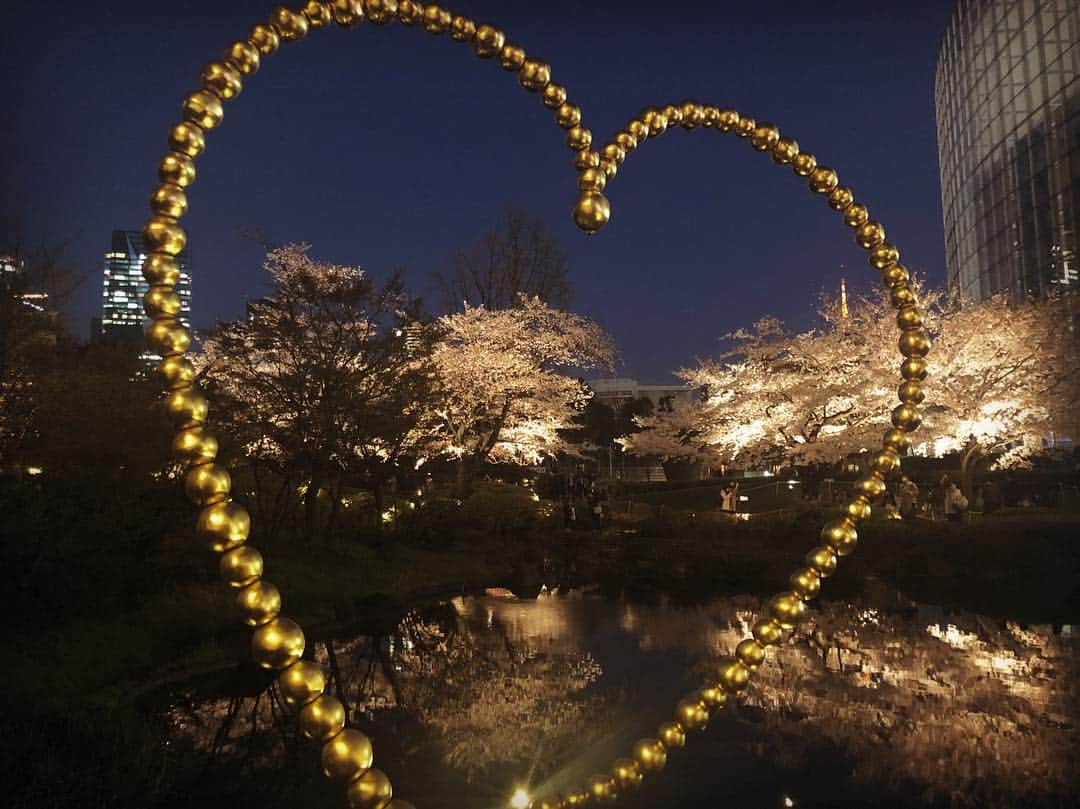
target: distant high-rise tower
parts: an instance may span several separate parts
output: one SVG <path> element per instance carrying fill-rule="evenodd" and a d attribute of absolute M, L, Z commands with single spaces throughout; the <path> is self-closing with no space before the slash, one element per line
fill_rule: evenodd
<path fill-rule="evenodd" d="M 937 64 L 935 96 L 949 290 L 976 303 L 1004 290 L 1015 301 L 1078 285 L 1080 274 L 1080 3 L 1075 0 L 957 0 L 942 40 Z"/>
<path fill-rule="evenodd" d="M 840 298 L 841 310 L 840 314 L 842 319 L 846 321 L 850 317 L 849 313 L 848 300 L 846 286 L 846 279 L 841 276 L 840 283 Z"/>
<path fill-rule="evenodd" d="M 147 255 L 141 233 L 137 231 L 113 230 L 111 250 L 105 254 L 101 324 L 98 338 L 110 342 L 121 342 L 136 346 L 140 345 L 147 320 L 143 307 L 143 297 L 149 287 L 142 274 L 142 265 Z M 181 301 L 181 311 L 178 319 L 190 329 L 191 278 L 189 272 L 188 255 L 185 251 L 175 258 L 180 269 L 180 278 L 175 289 Z"/>

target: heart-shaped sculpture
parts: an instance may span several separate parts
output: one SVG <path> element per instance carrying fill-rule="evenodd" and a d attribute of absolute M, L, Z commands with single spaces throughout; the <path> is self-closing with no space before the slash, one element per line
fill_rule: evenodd
<path fill-rule="evenodd" d="M 411 809 L 411 804 L 393 797 L 389 778 L 373 766 L 373 746 L 364 734 L 345 727 L 346 713 L 341 701 L 324 693 L 326 681 L 322 666 L 302 658 L 306 643 L 300 626 L 280 614 L 281 598 L 276 587 L 263 578 L 263 556 L 246 542 L 251 527 L 247 510 L 230 499 L 231 477 L 216 461 L 217 442 L 206 426 L 209 405 L 196 386 L 194 369 L 185 356 L 191 336 L 177 319 L 181 303 L 174 289 L 180 274 L 175 258 L 184 248 L 187 236 L 177 221 L 188 211 L 185 189 L 195 180 L 194 160 L 205 149 L 205 133 L 222 123 L 224 103 L 240 94 L 243 80 L 283 43 L 302 39 L 312 30 L 336 24 L 350 28 L 366 20 L 379 26 L 396 21 L 468 44 L 480 58 L 493 58 L 550 109 L 574 153 L 580 194 L 573 211 L 576 224 L 588 234 L 600 229 L 610 218 L 610 205 L 603 192 L 629 154 L 674 126 L 737 135 L 780 166 L 788 167 L 842 216 L 890 290 L 900 332 L 901 377 L 898 406 L 868 475 L 856 482 L 856 496 L 845 506 L 845 516 L 824 526 L 819 544 L 790 578 L 791 588 L 776 595 L 714 680 L 678 703 L 674 720 L 658 727 L 657 737 L 638 740 L 630 757 L 617 759 L 608 773 L 595 776 L 577 792 L 535 800 L 536 809 L 563 809 L 612 800 L 664 766 L 669 752 L 686 744 L 686 732 L 702 729 L 710 717 L 743 690 L 767 653 L 805 614 L 821 583 L 856 546 L 858 524 L 869 517 L 871 500 L 885 491 L 884 479 L 909 444 L 907 433 L 917 428 L 929 340 L 897 249 L 885 241 L 884 229 L 828 169 L 772 124 L 760 123 L 733 110 L 692 102 L 646 108 L 598 151 L 592 149 L 592 136 L 564 87 L 552 82 L 550 65 L 530 57 L 493 25 L 481 25 L 438 6 L 403 0 L 310 0 L 299 11 L 277 6 L 267 24 L 259 24 L 203 70 L 201 87 L 183 100 L 183 118 L 169 133 L 169 151 L 158 166 L 160 182 L 149 200 L 153 215 L 142 230 L 149 253 L 142 268 L 150 287 L 143 302 L 151 323 L 146 332 L 148 345 L 163 357 L 159 366 L 168 387 L 168 409 L 180 427 L 172 445 L 175 457 L 189 465 L 185 480 L 188 495 L 200 508 L 196 530 L 220 556 L 221 575 L 236 591 L 240 611 L 252 630 L 252 656 L 260 666 L 279 671 L 278 684 L 285 702 L 298 708 L 300 733 L 320 744 L 324 774 L 343 783 L 350 806 L 360 809 Z"/>

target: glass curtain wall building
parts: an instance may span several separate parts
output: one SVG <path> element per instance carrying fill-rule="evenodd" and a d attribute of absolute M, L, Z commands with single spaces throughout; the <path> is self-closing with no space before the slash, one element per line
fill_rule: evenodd
<path fill-rule="evenodd" d="M 110 251 L 105 254 L 101 326 L 101 338 L 108 342 L 120 342 L 136 346 L 141 345 L 144 329 L 148 322 L 143 309 L 143 298 L 149 287 L 142 274 L 142 265 L 147 255 L 141 233 L 137 231 L 113 230 Z M 178 319 L 190 329 L 191 280 L 189 270 L 188 254 L 185 250 L 176 258 L 181 271 L 176 290 L 181 302 L 181 312 Z"/>
<path fill-rule="evenodd" d="M 1050 294 L 1056 289 L 1076 287 L 1080 281 L 1077 250 L 1080 222 L 1080 0 L 957 0 L 940 48 L 935 93 L 949 290 L 974 303 L 1004 291 L 1015 301 Z"/>

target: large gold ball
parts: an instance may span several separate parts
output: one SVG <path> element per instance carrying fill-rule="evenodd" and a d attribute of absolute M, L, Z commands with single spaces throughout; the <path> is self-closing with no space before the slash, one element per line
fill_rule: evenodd
<path fill-rule="evenodd" d="M 703 106 L 693 101 L 685 101 L 680 107 L 681 118 L 680 125 L 687 129 L 694 129 L 704 124 L 705 116 Z"/>
<path fill-rule="evenodd" d="M 908 357 L 901 365 L 901 374 L 904 379 L 909 380 L 921 381 L 925 379 L 927 375 L 927 363 L 922 357 Z"/>
<path fill-rule="evenodd" d="M 884 476 L 889 474 L 899 463 L 899 456 L 894 452 L 888 449 L 884 449 L 874 457 L 871 462 L 871 468 L 876 475 Z"/>
<path fill-rule="evenodd" d="M 570 103 L 565 103 L 556 109 L 556 123 L 565 129 L 569 129 L 580 124 L 582 119 L 581 111 L 579 107 Z"/>
<path fill-rule="evenodd" d="M 649 128 L 642 120 L 635 119 L 630 121 L 627 125 L 626 131 L 634 138 L 638 145 L 649 137 Z"/>
<path fill-rule="evenodd" d="M 641 114 L 641 119 L 648 129 L 649 135 L 654 137 L 665 132 L 668 125 L 668 121 L 666 117 L 661 111 L 654 108 L 645 108 Z"/>
<path fill-rule="evenodd" d="M 307 19 L 311 28 L 323 28 L 329 26 L 333 21 L 333 15 L 329 3 L 324 0 L 308 0 L 303 7 L 303 12 Z"/>
<path fill-rule="evenodd" d="M 899 265 L 886 268 L 882 273 L 882 281 L 887 287 L 892 288 L 901 285 L 906 285 L 910 279 L 910 274 L 906 267 Z"/>
<path fill-rule="evenodd" d="M 580 171 L 599 168 L 601 159 L 598 153 L 586 149 L 580 151 L 576 154 L 574 163 L 576 168 Z M 608 176 L 605 173 L 605 182 Z"/>
<path fill-rule="evenodd" d="M 280 46 L 280 38 L 276 30 L 271 25 L 256 24 L 252 29 L 249 35 L 249 40 L 262 55 L 269 55 L 275 52 Z"/>
<path fill-rule="evenodd" d="M 397 0 L 363 0 L 364 13 L 367 19 L 372 23 L 376 25 L 385 25 L 391 23 L 397 18 L 398 10 L 398 4 Z"/>
<path fill-rule="evenodd" d="M 903 454 L 910 446 L 910 440 L 904 431 L 893 428 L 885 432 L 883 436 L 883 446 L 886 448 L 891 448 L 899 454 Z"/>
<path fill-rule="evenodd" d="M 806 604 L 796 595 L 790 592 L 786 592 L 774 596 L 769 603 L 769 610 L 772 617 L 783 629 L 791 630 L 805 616 Z M 725 680 L 725 689 L 727 684 Z"/>
<path fill-rule="evenodd" d="M 184 121 L 175 125 L 170 132 L 168 140 L 171 149 L 179 153 L 192 157 L 197 157 L 205 150 L 205 137 L 201 128 L 189 121 Z"/>
<path fill-rule="evenodd" d="M 219 571 L 224 581 L 234 588 L 244 588 L 252 584 L 260 578 L 264 568 L 263 557 L 257 549 L 246 545 L 242 545 L 223 554 L 219 561 Z"/>
<path fill-rule="evenodd" d="M 809 188 L 816 193 L 827 194 L 838 186 L 838 177 L 836 172 L 828 167 L 818 166 L 809 174 Z"/>
<path fill-rule="evenodd" d="M 188 155 L 175 152 L 170 152 L 164 156 L 159 164 L 158 171 L 159 179 L 164 183 L 170 183 L 183 188 L 190 186 L 195 181 L 196 171 L 194 163 Z M 145 260 L 144 262 L 144 275 L 145 273 Z"/>
<path fill-rule="evenodd" d="M 727 702 L 727 695 L 723 688 L 722 684 L 718 683 L 716 685 L 703 688 L 698 694 L 710 712 L 719 710 L 724 708 Z"/>
<path fill-rule="evenodd" d="M 613 763 L 612 770 L 612 774 L 619 788 L 625 790 L 636 788 L 642 783 L 643 779 L 640 766 L 633 759 L 625 758 L 617 758 Z"/>
<path fill-rule="evenodd" d="M 871 249 L 883 243 L 885 238 L 885 231 L 883 225 L 877 222 L 871 221 L 865 223 L 856 229 L 855 238 L 856 243 L 861 247 L 865 249 Z"/>
<path fill-rule="evenodd" d="M 401 23 L 407 26 L 412 26 L 424 21 L 424 4 L 415 0 L 399 0 L 398 7 L 398 18 Z"/>
<path fill-rule="evenodd" d="M 475 36 L 477 27 L 474 21 L 466 17 L 458 15 L 452 18 L 450 33 L 453 40 L 459 42 L 470 42 Z"/>
<path fill-rule="evenodd" d="M 311 661 L 299 660 L 281 672 L 278 678 L 278 684 L 284 701 L 289 705 L 304 705 L 315 699 L 322 694 L 326 686 L 325 672 L 322 666 Z"/>
<path fill-rule="evenodd" d="M 783 628 L 778 622 L 770 618 L 765 618 L 756 622 L 752 628 L 752 634 L 759 642 L 766 646 L 775 645 L 781 642 L 783 638 Z"/>
<path fill-rule="evenodd" d="M 524 61 L 519 71 L 519 82 L 525 89 L 536 92 L 543 89 L 551 80 L 551 66 L 542 61 L 531 57 Z"/>
<path fill-rule="evenodd" d="M 632 756 L 644 772 L 655 772 L 663 769 L 667 761 L 667 753 L 663 743 L 656 739 L 650 738 L 643 738 L 636 742 L 632 751 Z"/>
<path fill-rule="evenodd" d="M 735 652 L 735 656 L 743 665 L 752 670 L 757 668 L 765 660 L 765 646 L 757 640 L 753 638 L 748 638 L 741 641 L 737 646 Z"/>
<path fill-rule="evenodd" d="M 774 161 L 779 165 L 789 165 L 799 152 L 798 144 L 794 139 L 788 138 L 780 138 L 777 143 L 772 149 L 772 156 Z"/>
<path fill-rule="evenodd" d="M 858 542 L 858 534 L 855 526 L 849 519 L 838 519 L 826 523 L 819 536 L 825 544 L 834 549 L 839 556 L 847 556 L 853 552 Z"/>
<path fill-rule="evenodd" d="M 626 152 L 617 142 L 610 142 L 605 145 L 601 151 L 602 158 L 612 161 L 617 165 L 621 165 L 625 160 L 626 156 Z"/>
<path fill-rule="evenodd" d="M 793 158 L 791 165 L 795 174 L 801 177 L 809 177 L 816 168 L 817 164 L 816 158 L 813 154 L 805 152 L 801 152 Z"/>
<path fill-rule="evenodd" d="M 149 252 L 159 252 L 175 256 L 182 252 L 186 244 L 186 232 L 172 219 L 160 216 L 155 216 L 148 220 L 143 229 L 142 233 L 146 247 Z"/>
<path fill-rule="evenodd" d="M 757 125 L 749 139 L 751 145 L 755 150 L 764 152 L 774 149 L 778 144 L 780 140 L 780 129 L 771 123 L 762 122 Z"/>
<path fill-rule="evenodd" d="M 683 113 L 680 106 L 671 105 L 667 105 L 662 109 L 662 113 L 667 120 L 669 126 L 674 126 L 682 123 Z"/>
<path fill-rule="evenodd" d="M 362 0 L 332 0 L 331 7 L 331 11 L 334 22 L 340 26 L 350 28 L 357 26 L 363 21 L 363 7 Z"/>
<path fill-rule="evenodd" d="M 334 697 L 324 694 L 302 708 L 298 716 L 300 732 L 305 738 L 315 741 L 325 741 L 332 738 L 342 731 L 345 723 L 345 709 L 341 702 Z"/>
<path fill-rule="evenodd" d="M 202 74 L 203 87 L 216 95 L 220 98 L 226 100 L 234 98 L 239 95 L 242 89 L 242 84 L 240 71 L 230 63 L 212 62 L 203 69 Z"/>
<path fill-rule="evenodd" d="M 579 151 L 589 148 L 592 142 L 592 134 L 590 130 L 580 126 L 576 126 L 567 131 L 567 143 L 570 148 Z"/>
<path fill-rule="evenodd" d="M 295 12 L 285 6 L 279 6 L 272 10 L 270 20 L 274 29 L 282 40 L 293 41 L 301 39 L 308 33 L 309 25 L 307 17 L 302 13 Z"/>
<path fill-rule="evenodd" d="M 899 385 L 897 393 L 899 400 L 905 404 L 915 406 L 921 403 L 924 399 L 925 395 L 920 384 L 915 381 L 905 381 Z"/>
<path fill-rule="evenodd" d="M 720 681 L 725 691 L 731 694 L 737 693 L 745 689 L 749 682 L 750 674 L 750 669 L 742 662 L 738 660 L 731 660 L 723 665 L 720 671 Z"/>
<path fill-rule="evenodd" d="M 907 357 L 924 357 L 929 353 L 931 346 L 931 342 L 926 332 L 918 329 L 904 331 L 899 338 L 898 345 L 901 354 Z"/>
<path fill-rule="evenodd" d="M 224 500 L 228 496 L 231 485 L 231 479 L 226 469 L 220 465 L 215 463 L 199 464 L 190 470 L 185 477 L 185 488 L 188 498 L 198 505 L 207 505 Z"/>
<path fill-rule="evenodd" d="M 181 355 L 187 351 L 190 346 L 191 340 L 188 330 L 177 320 L 166 318 L 152 321 L 145 333 L 146 347 L 163 357 Z"/>
<path fill-rule="evenodd" d="M 305 645 L 304 635 L 299 625 L 290 619 L 280 616 L 254 630 L 252 634 L 251 645 L 253 660 L 262 667 L 269 669 L 282 669 L 291 665 L 302 656 Z M 238 553 L 247 549 L 245 546 L 229 553 Z"/>
<path fill-rule="evenodd" d="M 496 56 L 501 50 L 505 43 L 505 34 L 497 28 L 488 24 L 482 24 L 477 29 L 473 42 L 473 48 L 476 55 L 482 58 L 488 58 Z"/>
<path fill-rule="evenodd" d="M 587 192 L 602 192 L 607 182 L 606 174 L 597 168 L 586 168 L 579 176 L 578 184 L 579 190 Z"/>
<path fill-rule="evenodd" d="M 853 192 L 848 188 L 839 186 L 831 191 L 827 197 L 827 201 L 830 207 L 836 211 L 843 211 L 852 204 L 854 199 Z"/>
<path fill-rule="evenodd" d="M 262 625 L 277 617 L 280 612 L 282 603 L 280 593 L 277 587 L 264 579 L 260 579 L 239 590 L 237 594 L 237 603 L 241 611 L 245 623 L 253 627 Z"/>
<path fill-rule="evenodd" d="M 627 131 L 621 131 L 615 135 L 615 143 L 624 151 L 624 155 L 636 149 L 638 145 L 637 139 Z"/>
<path fill-rule="evenodd" d="M 174 390 L 190 387 L 196 376 L 194 368 L 190 361 L 179 355 L 172 355 L 164 358 L 158 366 L 158 370 L 164 378 L 168 389 Z"/>
<path fill-rule="evenodd" d="M 903 403 L 893 409 L 891 416 L 892 423 L 896 428 L 907 432 L 911 432 L 917 429 L 920 425 L 922 421 L 922 417 L 918 410 L 915 406 Z"/>
<path fill-rule="evenodd" d="M 452 25 L 453 16 L 451 12 L 436 5 L 426 5 L 424 12 L 424 26 L 426 31 L 432 34 L 438 35 L 449 31 Z"/>
<path fill-rule="evenodd" d="M 557 109 L 567 102 L 567 92 L 565 88 L 559 85 L 553 84 L 548 84 L 544 89 L 542 93 L 542 99 L 544 106 L 550 109 Z"/>
<path fill-rule="evenodd" d="M 178 219 L 185 215 L 188 209 L 187 197 L 182 188 L 171 183 L 166 183 L 154 189 L 149 202 L 152 213 L 156 215 L 173 219 Z"/>
<path fill-rule="evenodd" d="M 347 728 L 324 744 L 321 753 L 321 760 L 323 772 L 327 777 L 337 781 L 349 781 L 363 774 L 371 768 L 373 761 L 373 749 L 370 739 L 358 730 Z"/>
<path fill-rule="evenodd" d="M 870 264 L 879 270 L 886 270 L 896 265 L 899 260 L 899 251 L 895 246 L 885 243 L 876 246 L 869 253 L 868 260 Z"/>
<path fill-rule="evenodd" d="M 152 285 L 160 285 L 174 287 L 180 279 L 180 269 L 174 257 L 166 254 L 156 253 L 147 257 L 142 263 L 142 273 L 145 280 Z"/>
<path fill-rule="evenodd" d="M 682 725 L 677 722 L 667 722 L 660 725 L 657 730 L 659 738 L 664 745 L 669 751 L 673 749 L 684 747 L 686 742 L 686 738 L 685 731 Z"/>
<path fill-rule="evenodd" d="M 698 694 L 692 694 L 679 701 L 675 710 L 675 717 L 678 723 L 686 730 L 700 730 L 706 726 L 709 718 L 708 708 Z"/>
<path fill-rule="evenodd" d="M 838 555 L 830 546 L 819 546 L 812 549 L 805 558 L 806 563 L 815 570 L 821 578 L 826 578 L 835 572 L 838 562 Z"/>
<path fill-rule="evenodd" d="M 512 44 L 505 44 L 499 52 L 498 57 L 498 62 L 503 69 L 509 71 L 519 71 L 524 65 L 526 61 L 526 52 L 522 47 Z"/>
<path fill-rule="evenodd" d="M 226 51 L 224 58 L 226 63 L 242 74 L 247 75 L 254 74 L 260 67 L 260 55 L 258 50 L 250 41 L 242 40 L 233 43 Z"/>
<path fill-rule="evenodd" d="M 575 224 L 586 233 L 592 233 L 598 230 L 610 220 L 610 203 L 603 194 L 596 192 L 587 192 L 580 195 L 573 212 Z"/>
<path fill-rule="evenodd" d="M 211 129 L 219 125 L 223 118 L 224 109 L 220 97 L 207 90 L 199 90 L 187 96 L 182 106 L 182 111 L 185 119 L 197 125 L 204 130 Z"/>
<path fill-rule="evenodd" d="M 845 512 L 850 520 L 857 523 L 868 519 L 871 515 L 871 507 L 869 502 L 863 495 L 858 495 L 845 505 Z"/>
<path fill-rule="evenodd" d="M 886 488 L 883 480 L 877 476 L 872 474 L 867 476 L 859 478 L 855 483 L 853 488 L 857 493 L 861 494 L 871 500 L 884 494 Z"/>
<path fill-rule="evenodd" d="M 753 118 L 741 117 L 734 129 L 736 135 L 742 138 L 750 138 L 756 128 L 756 122 Z"/>
<path fill-rule="evenodd" d="M 844 209 L 843 214 L 843 220 L 849 227 L 858 228 L 865 224 L 869 221 L 869 212 L 866 206 L 860 203 L 853 203 Z"/>
<path fill-rule="evenodd" d="M 798 570 L 791 576 L 789 580 L 792 586 L 793 592 L 805 601 L 814 598 L 820 592 L 821 581 L 817 571 L 811 567 Z"/>
<path fill-rule="evenodd" d="M 907 306 L 898 310 L 896 317 L 897 326 L 903 331 L 907 331 L 921 329 L 924 324 L 922 316 L 916 307 L 912 306 Z"/>
<path fill-rule="evenodd" d="M 346 789 L 347 802 L 352 809 L 385 809 L 389 806 L 392 796 L 392 786 L 388 777 L 381 771 L 375 768 L 371 768 L 360 777 L 350 782 Z"/>
<path fill-rule="evenodd" d="M 732 109 L 720 109 L 717 122 L 717 128 L 726 133 L 731 131 L 738 123 L 740 116 L 738 112 Z"/>
<path fill-rule="evenodd" d="M 218 442 L 215 436 L 197 422 L 205 420 L 205 409 L 201 414 L 197 412 L 202 406 L 196 403 L 184 403 L 176 414 L 184 422 L 191 425 L 180 430 L 174 438 L 172 444 L 173 455 L 178 460 L 195 464 L 209 463 L 216 458 L 218 450 Z M 197 392 L 193 392 L 193 396 L 200 396 Z M 190 418 L 199 415 L 203 418 Z"/>
<path fill-rule="evenodd" d="M 180 314 L 181 302 L 179 297 L 172 286 L 162 285 L 150 286 L 144 296 L 144 310 L 148 317 L 158 320 L 163 319 L 173 319 Z"/>
<path fill-rule="evenodd" d="M 222 552 L 233 549 L 246 541 L 250 533 L 251 522 L 249 513 L 244 507 L 231 501 L 209 505 L 200 512 L 195 529 L 201 538 L 208 542 L 210 549 L 216 552 Z"/>

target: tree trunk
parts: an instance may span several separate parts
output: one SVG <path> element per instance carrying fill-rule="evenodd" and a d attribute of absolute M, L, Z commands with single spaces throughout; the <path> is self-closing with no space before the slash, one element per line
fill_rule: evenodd
<path fill-rule="evenodd" d="M 971 443 L 964 450 L 961 457 L 961 489 L 964 495 L 973 506 L 975 502 L 974 483 L 974 475 L 976 463 L 981 454 L 977 443 Z"/>
<path fill-rule="evenodd" d="M 313 544 L 318 515 L 318 495 L 322 487 L 322 474 L 313 473 L 304 497 L 304 521 L 303 534 L 305 542 L 309 545 Z"/>
<path fill-rule="evenodd" d="M 377 532 L 382 530 L 382 516 L 385 510 L 385 497 L 383 483 L 381 479 L 375 478 L 371 485 L 371 492 L 375 503 L 374 526 Z"/>
<path fill-rule="evenodd" d="M 456 479 L 455 494 L 459 499 L 464 500 L 470 495 L 472 490 L 473 476 L 475 468 L 474 463 L 474 457 L 471 455 L 463 455 L 458 464 L 456 472 Z"/>

